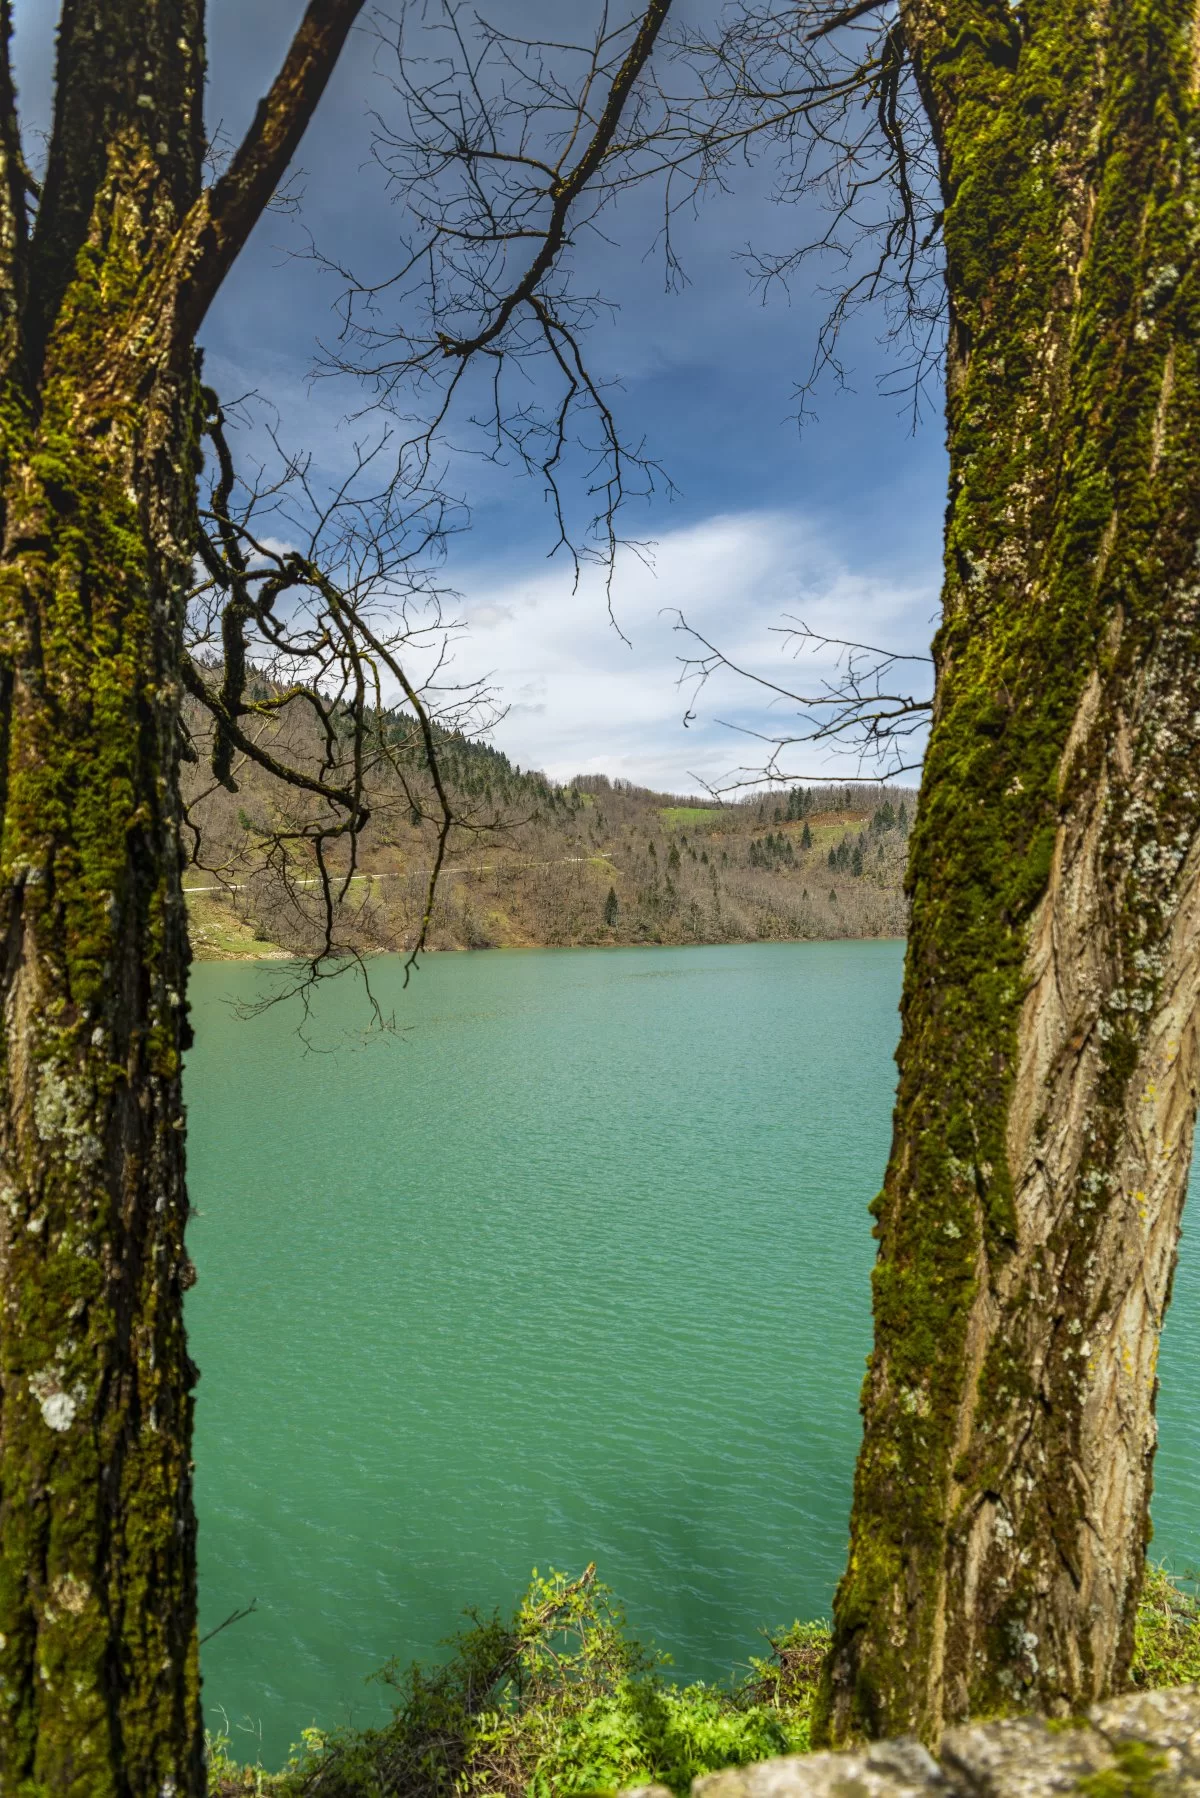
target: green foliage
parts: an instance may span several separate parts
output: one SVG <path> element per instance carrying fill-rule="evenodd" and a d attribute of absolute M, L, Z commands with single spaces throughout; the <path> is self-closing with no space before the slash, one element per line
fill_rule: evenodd
<path fill-rule="evenodd" d="M 1141 1742 L 1131 1741 L 1119 1743 L 1114 1750 L 1115 1766 L 1083 1777 L 1079 1780 L 1077 1790 L 1087 1798 L 1153 1798 L 1161 1790 L 1159 1776 L 1168 1769 L 1166 1755 L 1153 1751 Z"/>
<path fill-rule="evenodd" d="M 830 1641 L 829 1628 L 824 1622 L 797 1622 L 788 1629 L 768 1638 L 771 1652 L 767 1658 L 751 1658 L 751 1675 L 739 1689 L 738 1700 L 747 1705 L 768 1707 L 792 1713 L 792 1728 L 798 1732 L 803 1724 L 807 1747 L 808 1711 Z"/>
<path fill-rule="evenodd" d="M 828 864 L 831 869 L 860 876 L 863 870 L 862 837 L 852 841 L 846 834 L 839 844 L 829 850 Z"/>
<path fill-rule="evenodd" d="M 1135 1686 L 1148 1689 L 1200 1682 L 1200 1599 L 1182 1589 L 1162 1566 L 1148 1566 L 1137 1616 L 1134 1659 L 1130 1675 Z"/>
<path fill-rule="evenodd" d="M 795 854 L 791 839 L 781 831 L 768 833 L 763 839 L 751 839 L 748 854 L 749 866 L 773 870 L 795 868 Z"/>
<path fill-rule="evenodd" d="M 465 1790 L 480 1794 L 527 1792 L 530 1798 L 558 1798 L 558 1794 L 583 1794 L 650 1782 L 665 1784 L 674 1792 L 686 1794 L 693 1779 L 709 1771 L 803 1749 L 808 1745 L 807 1718 L 790 1725 L 784 1714 L 762 1707 L 741 1709 L 728 1692 L 700 1684 L 678 1689 L 651 1678 L 627 1680 L 580 1706 L 574 1693 L 559 1693 L 559 1701 L 528 1710 L 516 1725 L 502 1714 L 496 1717 L 493 1731 L 482 1730 L 474 1759 L 479 1769 Z"/>
<path fill-rule="evenodd" d="M 439 1668 L 387 1666 L 379 1676 L 399 1694 L 392 1721 L 380 1729 L 326 1734 L 310 1728 L 280 1774 L 234 1763 L 228 1731 L 206 1737 L 210 1798 L 517 1798 L 563 1798 L 655 1781 L 682 1795 L 700 1773 L 810 1748 L 810 1710 L 831 1637 L 826 1623 L 798 1622 L 768 1639 L 769 1654 L 750 1660 L 748 1674 L 730 1687 L 669 1685 L 662 1675 L 666 1661 L 627 1636 L 622 1613 L 590 1567 L 578 1581 L 536 1575 L 511 1620 L 476 1617 L 449 1644 L 453 1652 Z M 1183 1591 L 1162 1567 L 1148 1567 L 1139 1612 L 1133 1682 L 1146 1689 L 1200 1681 L 1200 1601 Z M 1080 1783 L 1086 1798 L 1151 1798 L 1162 1762 L 1138 1743 L 1117 1749 L 1117 1766 Z"/>
<path fill-rule="evenodd" d="M 808 1748 L 808 1704 L 829 1634 L 822 1625 L 797 1625 L 770 1643 L 770 1655 L 751 1662 L 749 1677 L 731 1687 L 669 1685 L 661 1675 L 665 1660 L 626 1635 L 623 1615 L 591 1567 L 575 1582 L 558 1573 L 534 1579 L 511 1620 L 473 1615 L 440 1668 L 387 1666 L 379 1677 L 398 1690 L 393 1718 L 381 1728 L 324 1735 L 310 1729 L 282 1773 L 237 1767 L 230 1759 L 228 1734 L 209 1738 L 209 1793 L 216 1798 L 252 1793 L 281 1798 L 546 1798 L 603 1791 L 656 1781 L 681 1794 L 704 1772 Z"/>

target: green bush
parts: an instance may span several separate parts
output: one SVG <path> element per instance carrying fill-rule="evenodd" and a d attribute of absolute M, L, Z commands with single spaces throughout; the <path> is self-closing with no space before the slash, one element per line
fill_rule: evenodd
<path fill-rule="evenodd" d="M 751 1661 L 746 1676 L 727 1687 L 669 1684 L 663 1675 L 666 1659 L 630 1639 L 612 1595 L 589 1567 L 580 1579 L 537 1576 L 511 1619 L 472 1617 L 437 1668 L 387 1666 L 378 1677 L 396 1689 L 394 1717 L 380 1728 L 324 1734 L 311 1729 L 283 1772 L 272 1774 L 232 1763 L 227 1734 L 210 1739 L 209 1790 L 215 1798 L 512 1798 L 572 1798 L 653 1781 L 684 1795 L 697 1774 L 808 1748 L 811 1701 L 829 1639 L 826 1625 L 800 1622 L 769 1640 L 769 1654 Z M 1150 1567 L 1139 1612 L 1132 1684 L 1147 1688 L 1200 1681 L 1200 1605 L 1160 1567 Z"/>
<path fill-rule="evenodd" d="M 1131 1669 L 1131 1684 L 1146 1689 L 1200 1682 L 1200 1600 L 1182 1589 L 1163 1566 L 1150 1565 L 1147 1569 L 1137 1618 L 1134 1660 Z"/>
<path fill-rule="evenodd" d="M 659 1782 L 683 1794 L 697 1774 L 805 1748 L 808 1729 L 790 1730 L 782 1714 L 765 1708 L 738 1709 L 727 1692 L 703 1686 L 674 1688 L 654 1679 L 628 1680 L 614 1692 L 595 1697 L 581 1707 L 569 1702 L 531 1708 L 515 1719 L 498 1717 L 480 1732 L 462 1790 L 475 1794 L 527 1794 L 532 1798 L 610 1791 L 622 1786 Z"/>
<path fill-rule="evenodd" d="M 386 1667 L 379 1676 L 398 1691 L 393 1720 L 380 1728 L 323 1734 L 311 1730 L 281 1774 L 234 1766 L 226 1736 L 210 1741 L 210 1792 L 217 1798 L 257 1792 L 276 1798 L 556 1798 L 654 1781 L 684 1793 L 698 1773 L 808 1748 L 808 1702 L 826 1637 L 818 1626 L 797 1625 L 752 1664 L 747 1679 L 731 1687 L 669 1685 L 663 1677 L 665 1659 L 630 1639 L 612 1595 L 589 1568 L 579 1580 L 537 1576 L 511 1620 L 471 1618 L 444 1664 L 434 1669 Z"/>

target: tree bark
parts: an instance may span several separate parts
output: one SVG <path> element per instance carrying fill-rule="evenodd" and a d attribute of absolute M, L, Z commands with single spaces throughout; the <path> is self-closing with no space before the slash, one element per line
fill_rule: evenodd
<path fill-rule="evenodd" d="M 193 333 L 291 155 L 363 0 L 312 0 L 278 78 L 224 180 L 202 193 L 203 0 L 63 0 L 54 123 L 46 178 L 31 239 L 8 55 L 9 0 L 0 0 L 0 1399 L 0 1791 L 86 1798 L 198 1798 L 203 1789 L 190 1450 L 193 1372 L 183 1331 L 183 1295 L 193 1276 L 183 1243 L 187 1212 L 180 1063 L 188 1038 L 178 778 L 184 606 L 193 555 L 200 401 Z"/>
<path fill-rule="evenodd" d="M 31 299 L 6 372 L 0 637 L 3 652 L 0 1051 L 0 1789 L 76 1794 L 194 1794 L 202 1789 L 190 1446 L 192 1372 L 183 1335 L 182 1296 L 188 1281 L 180 1061 L 185 1042 L 186 934 L 181 894 L 176 771 L 183 598 L 191 554 L 196 433 L 194 352 L 146 306 L 148 278 L 200 193 L 201 13 L 192 0 L 172 4 L 65 7 L 60 36 L 56 130 L 29 263 Z"/>
<path fill-rule="evenodd" d="M 892 1153 L 876 1211 L 875 1343 L 863 1392 L 864 1438 L 856 1475 L 850 1547 L 818 1709 L 817 1733 L 835 1739 L 916 1731 L 931 1741 L 955 1719 L 1034 1706 L 1063 1715 L 1119 1686 L 1128 1670 L 1149 1525 L 1158 1337 L 1170 1291 L 1196 1111 L 1200 982 L 1200 392 L 1196 142 L 1200 6 L 1189 0 L 901 0 L 902 27 L 935 132 L 943 179 L 950 324 L 948 424 L 951 470 L 935 712 L 908 875 L 911 904 Z"/>

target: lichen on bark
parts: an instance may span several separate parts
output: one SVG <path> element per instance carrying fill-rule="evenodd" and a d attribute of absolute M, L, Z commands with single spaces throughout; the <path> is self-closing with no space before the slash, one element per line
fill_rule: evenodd
<path fill-rule="evenodd" d="M 200 44 L 196 7 L 186 0 L 145 17 L 127 7 L 129 33 L 173 32 L 175 77 L 138 106 L 142 71 L 108 59 L 79 12 L 65 17 L 60 42 L 59 108 L 84 84 L 99 136 L 72 162 L 56 140 L 41 208 L 50 255 L 23 241 L 19 217 L 8 237 L 16 264 L 32 268 L 38 306 L 13 306 L 2 374 L 0 657 L 3 665 L 0 1046 L 0 1788 L 24 1794 L 195 1794 L 202 1789 L 190 1456 L 192 1372 L 183 1333 L 182 1294 L 187 1283 L 180 1054 L 186 1040 L 186 938 L 181 898 L 176 777 L 183 590 L 191 555 L 196 399 L 191 344 L 147 330 L 164 316 L 147 298 L 188 196 L 198 194 Z"/>
<path fill-rule="evenodd" d="M 276 80 L 221 179 L 202 190 L 203 0 L 64 0 L 58 34 L 54 125 L 32 233 L 9 59 L 11 0 L 0 0 L 0 1789 L 27 1798 L 198 1798 L 203 1789 L 190 1454 L 193 1370 L 186 1351 L 182 1299 L 194 1275 L 186 1256 L 181 1057 L 187 1043 L 178 781 L 184 598 L 193 556 L 200 397 L 193 337 L 214 295 L 287 165 L 363 0 L 310 0 Z"/>
<path fill-rule="evenodd" d="M 1196 0 L 1043 0 L 1018 8 L 903 0 L 901 19 L 940 152 L 950 322 L 948 424 L 951 471 L 935 712 L 909 869 L 911 905 L 892 1156 L 876 1206 L 875 1345 L 865 1384 L 849 1565 L 839 1590 L 818 1728 L 837 1738 L 915 1729 L 933 1739 L 947 1720 L 1034 1705 L 1064 1713 L 1112 1689 L 1127 1669 L 1145 1545 L 1153 1447 L 1154 1350 L 1169 1287 L 1195 1109 L 1197 968 L 1189 927 L 1195 910 L 1200 798 L 1191 783 L 1200 725 L 1190 699 L 1200 670 L 1200 452 L 1195 253 Z"/>

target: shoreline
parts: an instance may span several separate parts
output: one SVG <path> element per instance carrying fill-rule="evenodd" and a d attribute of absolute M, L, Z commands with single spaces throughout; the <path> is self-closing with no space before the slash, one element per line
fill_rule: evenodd
<path fill-rule="evenodd" d="M 730 938 L 711 941 L 557 943 L 500 944 L 474 948 L 468 945 L 431 945 L 420 951 L 421 957 L 451 955 L 502 956 L 539 952 L 569 953 L 574 951 L 673 950 L 726 947 L 758 948 L 784 944 L 790 945 L 862 942 L 904 942 L 905 933 L 878 934 L 810 937 Z M 204 943 L 192 945 L 192 963 L 263 963 L 302 962 L 307 958 L 266 942 L 257 947 L 206 954 Z M 399 948 L 363 950 L 363 959 L 370 961 L 410 955 L 410 950 Z"/>

